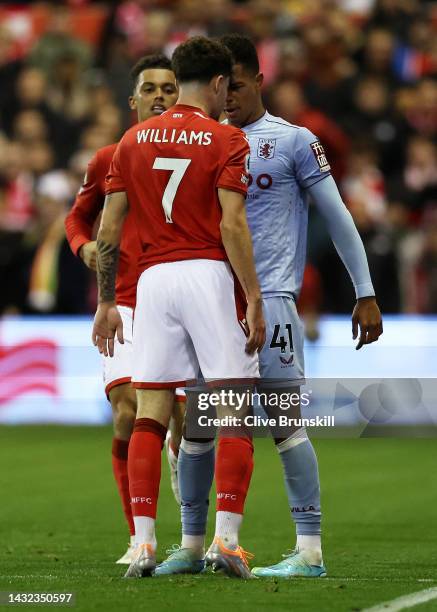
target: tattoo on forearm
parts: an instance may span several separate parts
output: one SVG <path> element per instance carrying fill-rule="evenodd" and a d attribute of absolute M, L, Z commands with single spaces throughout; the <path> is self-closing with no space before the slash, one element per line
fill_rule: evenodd
<path fill-rule="evenodd" d="M 111 301 L 115 301 L 115 282 L 117 270 L 119 254 L 119 246 L 110 244 L 98 239 L 97 242 L 97 275 L 99 294 L 99 303 Z"/>

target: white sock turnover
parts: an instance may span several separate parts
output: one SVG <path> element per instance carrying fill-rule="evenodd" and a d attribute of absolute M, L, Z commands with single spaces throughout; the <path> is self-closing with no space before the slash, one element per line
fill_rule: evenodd
<path fill-rule="evenodd" d="M 134 516 L 133 518 L 135 526 L 135 541 L 136 545 L 149 544 L 152 546 L 153 550 L 156 550 L 157 544 L 155 533 L 155 519 L 145 516 Z"/>
<path fill-rule="evenodd" d="M 216 528 L 215 535 L 221 538 L 226 545 L 227 546 L 238 546 L 238 540 L 239 530 L 243 519 L 243 515 L 235 513 L 223 511 L 217 511 L 216 516 Z"/>

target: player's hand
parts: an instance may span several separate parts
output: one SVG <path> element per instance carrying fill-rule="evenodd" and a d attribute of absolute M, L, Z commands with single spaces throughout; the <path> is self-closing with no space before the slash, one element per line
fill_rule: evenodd
<path fill-rule="evenodd" d="M 112 357 L 114 354 L 114 340 L 116 335 L 120 344 L 124 344 L 123 331 L 123 325 L 121 316 L 114 302 L 107 302 L 99 304 L 95 315 L 92 333 L 92 340 L 94 345 L 98 347 L 99 353 Z"/>
<path fill-rule="evenodd" d="M 84 262 L 87 267 L 95 271 L 97 267 L 97 250 L 96 241 L 91 241 L 81 246 L 79 250 L 79 256 Z"/>
<path fill-rule="evenodd" d="M 246 319 L 248 330 L 248 337 L 245 349 L 246 353 L 252 354 L 256 351 L 261 349 L 265 342 L 266 336 L 266 329 L 262 307 L 262 299 L 251 301 L 249 300 L 246 312 Z"/>
<path fill-rule="evenodd" d="M 360 335 L 356 350 L 358 350 L 364 345 L 377 341 L 379 337 L 383 332 L 382 317 L 375 298 L 373 296 L 358 299 L 353 311 L 352 318 L 352 331 L 354 341 L 357 337 L 359 328 Z"/>

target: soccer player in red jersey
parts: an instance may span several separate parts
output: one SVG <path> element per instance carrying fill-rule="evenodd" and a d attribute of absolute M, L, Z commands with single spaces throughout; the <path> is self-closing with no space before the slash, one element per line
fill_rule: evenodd
<path fill-rule="evenodd" d="M 136 289 L 138 278 L 138 262 L 141 246 L 133 215 L 128 214 L 124 223 L 120 248 L 120 262 L 116 283 L 116 299 L 123 322 L 124 345 L 117 343 L 114 359 L 104 358 L 104 381 L 106 393 L 111 403 L 113 412 L 114 435 L 112 449 L 112 462 L 114 475 L 131 535 L 131 541 L 128 550 L 117 563 L 131 563 L 134 537 L 134 524 L 131 511 L 127 465 L 128 447 L 136 416 L 136 391 L 131 387 L 133 310 L 136 302 Z M 86 175 L 73 207 L 65 221 L 66 233 L 73 253 L 80 256 L 86 265 L 92 270 L 96 270 L 96 243 L 93 239 L 93 227 L 103 207 L 105 195 L 105 181 L 117 143 L 99 149 L 89 163 Z M 170 61 L 167 57 L 158 54 L 141 58 L 130 72 L 135 90 L 129 100 L 130 108 L 136 111 L 139 122 L 161 114 L 177 101 L 177 89 Z M 179 447 L 180 435 L 175 432 L 172 449 L 170 439 L 166 441 L 169 456 L 175 468 L 177 459 L 174 451 Z M 182 413 L 180 405 L 175 405 L 175 416 L 181 429 Z M 172 484 L 177 485 L 176 469 L 173 469 Z M 178 489 L 173 487 L 178 501 Z"/>
<path fill-rule="evenodd" d="M 220 43 L 197 36 L 180 45 L 174 53 L 172 64 L 180 89 L 178 104 L 160 117 L 151 119 L 127 131 L 117 148 L 107 180 L 107 196 L 97 240 L 97 260 L 99 303 L 94 322 L 93 341 L 104 354 L 113 354 L 115 333 L 122 342 L 123 324 L 115 302 L 115 281 L 122 223 L 129 208 L 134 213 L 142 247 L 133 336 L 134 352 L 133 386 L 137 389 L 138 413 L 129 448 L 128 466 L 131 497 L 138 549 L 134 560 L 126 573 L 126 577 L 140 577 L 152 574 L 156 566 L 155 522 L 160 480 L 161 451 L 172 410 L 174 389 L 196 378 L 200 367 L 204 377 L 218 386 L 226 380 L 253 381 L 258 375 L 257 351 L 265 341 L 265 326 L 260 303 L 260 291 L 254 265 L 251 240 L 245 213 L 245 198 L 248 182 L 248 144 L 241 130 L 216 122 L 223 108 L 232 67 L 231 55 Z M 241 495 L 241 478 L 248 481 L 252 470 L 252 443 L 236 437 L 227 439 L 236 452 L 229 452 L 227 468 L 230 486 L 229 495 Z M 229 573 L 249 578 L 245 552 L 237 545 L 226 553 Z M 181 547 L 198 561 L 193 572 L 203 569 L 202 533 L 188 533 Z M 231 266 L 241 285 L 247 299 L 245 318 L 247 338 L 241 323 L 235 295 L 236 288 Z M 208 493 L 199 512 L 206 510 Z M 195 442 L 185 450 L 195 453 Z"/>

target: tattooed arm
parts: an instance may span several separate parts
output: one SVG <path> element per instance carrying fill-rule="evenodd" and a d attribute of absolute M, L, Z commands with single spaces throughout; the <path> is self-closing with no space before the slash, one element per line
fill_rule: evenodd
<path fill-rule="evenodd" d="M 110 302 L 115 301 L 115 283 L 118 264 L 119 248 L 123 223 L 128 210 L 127 196 L 125 192 L 116 192 L 106 196 L 103 212 L 97 238 L 97 277 L 99 292 L 99 303 Z"/>
<path fill-rule="evenodd" d="M 121 319 L 115 304 L 115 284 L 118 264 L 119 248 L 123 223 L 128 210 L 128 204 L 125 192 L 116 192 L 106 196 L 101 222 L 97 237 L 97 275 L 99 299 L 99 305 L 95 316 L 92 336 L 93 342 L 98 348 L 100 352 L 113 357 L 115 332 L 121 344 L 123 341 L 123 331 Z"/>
<path fill-rule="evenodd" d="M 115 286 L 116 274 L 118 266 L 119 250 L 119 246 L 110 244 L 99 238 L 97 240 L 97 274 L 99 294 L 98 299 L 99 303 L 110 302 L 115 301 Z"/>

